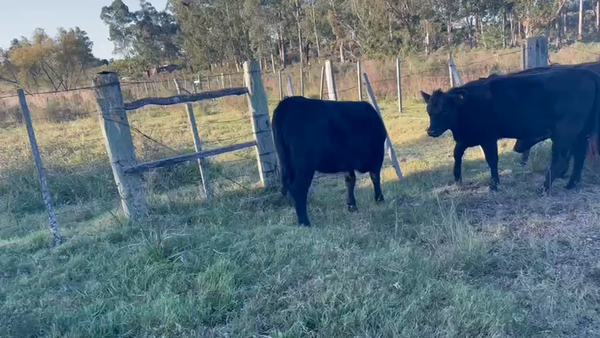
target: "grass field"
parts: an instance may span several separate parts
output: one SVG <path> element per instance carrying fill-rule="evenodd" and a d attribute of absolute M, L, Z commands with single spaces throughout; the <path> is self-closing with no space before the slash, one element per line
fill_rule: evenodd
<path fill-rule="evenodd" d="M 160 170 L 147 176 L 153 217 L 145 224 L 127 224 L 119 215 L 115 189 L 96 116 L 60 123 L 36 122 L 36 129 L 65 244 L 54 250 L 23 125 L 0 129 L 0 337 L 591 337 L 600 336 L 600 190 L 594 164 L 590 163 L 580 187 L 574 191 L 564 191 L 565 181 L 557 180 L 551 198 L 537 195 L 549 157 L 546 146 L 534 147 L 531 164 L 522 168 L 512 150 L 513 141 L 500 141 L 500 192 L 488 192 L 489 171 L 477 148 L 466 151 L 463 187 L 452 185 L 452 138 L 428 139 L 424 130 L 429 122 L 421 104 L 409 101 L 405 114 L 398 115 L 395 101 L 382 101 L 383 115 L 407 180 L 398 182 L 389 164 L 383 172 L 384 204 L 374 204 L 370 180 L 363 174 L 357 187 L 358 213 L 346 212 L 343 178 L 322 176 L 314 182 L 308 206 L 313 228 L 298 228 L 294 210 L 275 192 L 255 188 L 258 176 L 253 150 L 212 158 L 206 169 L 218 196 L 208 204 L 198 194 L 199 173 L 196 163 Z M 132 126 L 152 139 L 133 132 L 140 160 L 155 159 L 194 149 L 183 107 L 145 109 L 129 115 Z M 243 98 L 213 101 L 195 106 L 201 135 L 207 148 L 253 139 Z"/>

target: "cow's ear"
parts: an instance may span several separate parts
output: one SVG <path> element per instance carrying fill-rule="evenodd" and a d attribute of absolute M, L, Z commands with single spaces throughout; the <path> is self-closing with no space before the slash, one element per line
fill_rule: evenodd
<path fill-rule="evenodd" d="M 425 103 L 428 103 L 431 97 L 431 95 L 422 91 L 420 92 L 423 99 Z"/>
<path fill-rule="evenodd" d="M 465 90 L 458 90 L 454 95 L 454 99 L 457 104 L 461 104 L 465 102 L 467 98 L 467 91 Z"/>

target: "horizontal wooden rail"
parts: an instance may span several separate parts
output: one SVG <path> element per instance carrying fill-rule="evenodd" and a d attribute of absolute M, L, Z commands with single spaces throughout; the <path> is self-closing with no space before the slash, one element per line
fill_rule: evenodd
<path fill-rule="evenodd" d="M 233 88 L 227 88 L 219 90 L 203 92 L 197 94 L 176 96 L 164 98 L 145 98 L 124 104 L 126 110 L 133 110 L 141 108 L 148 105 L 171 105 L 194 102 L 211 99 L 229 96 L 242 95 L 248 94 L 248 87 L 235 87 Z"/>
<path fill-rule="evenodd" d="M 146 171 L 157 168 L 169 166 L 213 156 L 240 150 L 256 146 L 256 140 L 243 143 L 210 150 L 206 150 L 191 154 L 183 155 L 179 156 L 156 161 L 148 162 L 132 166 L 124 167 L 122 172 L 129 173 L 134 173 Z"/>

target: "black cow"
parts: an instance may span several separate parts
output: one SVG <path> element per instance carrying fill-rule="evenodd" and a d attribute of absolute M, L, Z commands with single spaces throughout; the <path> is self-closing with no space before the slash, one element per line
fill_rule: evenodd
<path fill-rule="evenodd" d="M 369 172 L 374 186 L 375 200 L 379 202 L 384 200 L 380 184 L 380 173 L 384 157 L 384 144 L 387 134 L 383 121 L 376 110 L 367 102 L 342 102 L 318 100 L 301 97 L 288 97 L 279 103 L 273 114 L 272 125 L 276 150 L 279 159 L 282 184 L 282 193 L 285 197 L 289 191 L 294 201 L 298 221 L 301 225 L 310 226 L 307 211 L 307 194 L 315 172 L 328 173 L 346 172 L 345 180 L 347 188 L 347 203 L 349 211 L 357 211 L 354 194 L 356 180 L 355 171 L 363 173 Z"/>
<path fill-rule="evenodd" d="M 600 62 L 590 62 L 586 63 L 571 65 L 554 65 L 545 67 L 541 67 L 529 69 L 510 74 L 508 75 L 515 75 L 536 73 L 559 69 L 570 68 L 577 68 L 590 70 L 600 75 Z M 529 150 L 538 143 L 550 138 L 550 131 L 545 133 L 545 134 L 535 138 L 529 139 L 518 139 L 513 148 L 514 151 L 522 154 L 522 164 L 527 164 L 529 157 Z M 597 146 L 595 140 L 589 140 L 592 142 L 591 153 L 596 153 L 595 149 Z M 497 76 L 495 75 L 491 75 L 490 77 Z"/>
<path fill-rule="evenodd" d="M 491 172 L 491 189 L 496 191 L 499 180 L 497 165 L 498 159 L 497 140 L 503 138 L 530 139 L 539 138 L 549 131 L 553 142 L 552 151 L 552 162 L 544 184 L 544 190 L 548 190 L 557 176 L 561 173 L 568 163 L 568 157 L 571 152 L 574 158 L 574 171 L 566 188 L 573 188 L 581 178 L 581 173 L 585 159 L 589 136 L 597 131 L 600 115 L 600 77 L 588 69 L 558 68 L 552 71 L 506 76 L 495 76 L 486 80 L 477 81 L 452 89 L 446 93 L 439 90 L 430 95 L 422 92 L 430 118 L 429 137 L 439 137 L 450 128 L 457 143 L 455 149 L 455 162 L 465 149 L 461 147 L 482 146 Z M 460 179 L 460 168 L 455 168 L 455 179 Z"/>

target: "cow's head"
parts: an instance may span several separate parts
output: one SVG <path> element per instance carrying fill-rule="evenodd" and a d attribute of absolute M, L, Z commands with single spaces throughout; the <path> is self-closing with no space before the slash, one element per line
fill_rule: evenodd
<path fill-rule="evenodd" d="M 460 89 L 444 93 L 440 90 L 436 90 L 431 95 L 421 91 L 421 94 L 427 106 L 427 110 L 430 120 L 430 125 L 427 131 L 428 135 L 432 137 L 438 137 L 448 130 L 456 128 L 458 117 L 458 108 L 466 101 L 467 91 Z"/>

